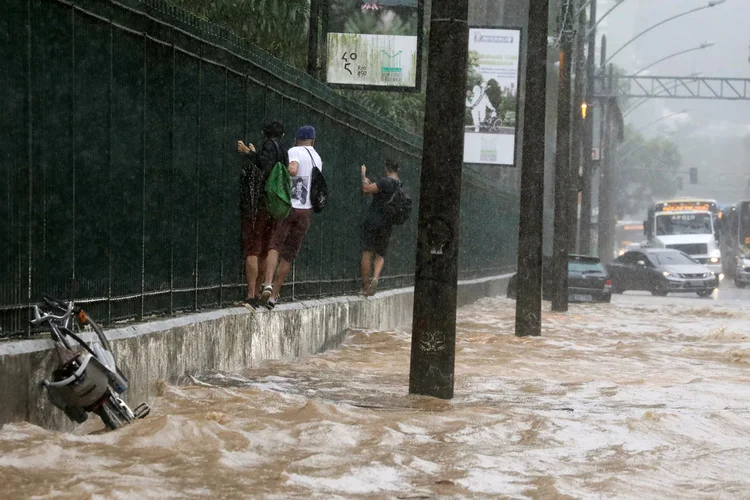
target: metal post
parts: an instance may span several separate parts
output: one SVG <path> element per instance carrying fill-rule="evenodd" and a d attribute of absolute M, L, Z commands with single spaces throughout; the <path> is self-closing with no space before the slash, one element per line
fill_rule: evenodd
<path fill-rule="evenodd" d="M 570 187 L 570 225 L 571 235 L 575 241 L 575 249 L 576 253 L 588 253 L 581 250 L 579 234 L 580 234 L 578 210 L 579 190 L 580 185 L 582 150 L 582 130 L 583 122 L 582 111 L 584 84 L 584 55 L 586 20 L 586 13 L 581 9 L 578 20 L 576 35 L 576 42 L 574 54 L 575 62 L 575 89 L 572 110 L 571 139 L 571 174 L 573 181 Z M 575 6 L 576 10 L 580 9 L 578 0 Z M 571 242 L 571 250 L 574 244 Z"/>
<path fill-rule="evenodd" d="M 520 209 L 516 317 L 515 330 L 517 336 L 541 336 L 543 218 L 544 184 L 545 125 L 546 105 L 545 99 L 538 96 L 546 96 L 548 18 L 549 12 L 549 0 L 538 0 L 529 3 L 527 64 L 526 68 L 523 137 L 520 201 Z"/>
<path fill-rule="evenodd" d="M 611 122 L 609 119 L 609 105 L 605 102 L 603 112 L 603 122 L 604 126 L 603 139 L 603 154 L 601 164 L 601 178 L 599 190 L 598 244 L 598 255 L 602 263 L 607 263 L 612 260 L 613 245 L 610 245 L 610 234 L 609 222 L 611 217 L 610 210 L 611 204 L 612 174 L 611 170 L 612 166 L 611 162 L 613 150 L 612 146 L 613 142 L 611 136 Z M 609 89 L 613 78 L 613 67 L 610 66 L 607 78 L 606 88 Z"/>
<path fill-rule="evenodd" d="M 593 108 L 594 103 L 595 65 L 597 0 L 592 0 L 590 8 L 589 22 L 588 49 L 586 64 L 586 96 L 585 101 L 588 106 L 587 118 L 583 121 L 584 133 L 582 148 L 584 161 L 583 168 L 583 181 L 581 197 L 581 206 L 579 251 L 584 254 L 589 254 L 591 250 L 591 212 L 592 190 L 593 160 L 592 156 L 593 144 L 594 117 Z"/>
<path fill-rule="evenodd" d="M 569 229 L 568 216 L 569 210 L 570 154 L 571 71 L 572 37 L 572 7 L 571 0 L 564 0 L 560 40 L 559 77 L 556 160 L 555 167 L 555 190 L 554 229 L 552 259 L 552 311 L 567 311 L 568 305 L 567 267 L 569 246 Z"/>
<path fill-rule="evenodd" d="M 317 75 L 318 67 L 319 43 L 319 14 L 322 3 L 321 0 L 310 0 L 310 14 L 309 25 L 308 48 L 308 66 L 307 70 L 308 74 L 314 77 Z"/>
<path fill-rule="evenodd" d="M 434 0 L 432 4 L 426 101 L 415 280 L 409 392 L 446 399 L 453 398 L 456 324 L 460 199 L 463 156 L 466 72 L 455 68 L 466 68 L 468 63 L 468 0 Z"/>

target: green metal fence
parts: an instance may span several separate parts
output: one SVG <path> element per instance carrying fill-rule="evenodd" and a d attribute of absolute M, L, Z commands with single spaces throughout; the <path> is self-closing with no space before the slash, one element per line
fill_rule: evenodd
<path fill-rule="evenodd" d="M 367 163 L 374 175 L 389 156 L 401 161 L 405 186 L 418 197 L 421 141 L 219 27 L 205 23 L 159 0 L 7 0 L 0 9 L 1 108 L 4 114 L 0 148 L 3 177 L 0 192 L 0 234 L 4 237 L 0 258 L 0 337 L 30 334 L 28 307 L 44 292 L 80 300 L 95 318 L 109 324 L 190 310 L 225 306 L 242 297 L 244 283 L 240 240 L 238 139 L 258 143 L 263 122 L 282 119 L 290 132 L 306 123 L 316 127 L 331 199 L 324 213 L 316 215 L 282 297 L 293 299 L 353 293 L 358 287 L 359 225 L 368 204 L 359 191 L 359 165 Z M 467 171 L 463 188 L 460 271 L 462 278 L 485 276 L 513 268 L 516 258 L 517 198 Z M 382 282 L 387 288 L 412 284 L 417 217 L 412 220 L 395 231 Z"/>

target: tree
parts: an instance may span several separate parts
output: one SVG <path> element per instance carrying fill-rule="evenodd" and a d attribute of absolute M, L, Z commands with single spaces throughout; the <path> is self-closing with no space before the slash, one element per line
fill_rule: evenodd
<path fill-rule="evenodd" d="M 678 147 L 670 140 L 663 137 L 646 140 L 643 136 L 627 128 L 625 134 L 626 140 L 618 150 L 615 164 L 615 211 L 620 217 L 631 216 L 642 216 L 646 207 L 656 199 L 673 197 L 677 192 L 677 175 L 682 162 Z"/>
<path fill-rule="evenodd" d="M 174 5 L 187 11 L 206 21 L 225 27 L 281 60 L 300 69 L 306 69 L 309 22 L 310 0 L 171 0 Z M 412 133 L 421 134 L 423 125 L 425 92 L 410 93 L 340 90 L 338 92 Z M 342 30 L 347 23 L 349 29 L 385 29 L 386 25 L 391 29 L 414 32 L 417 24 L 417 19 L 402 19 L 385 12 L 375 16 L 366 16 L 356 13 L 352 16 L 342 14 L 350 13 L 352 4 L 362 5 L 359 0 L 338 0 L 332 4 L 332 20 L 337 18 L 336 9 L 341 9 Z M 370 23 L 365 26 L 357 26 L 357 23 Z"/>
<path fill-rule="evenodd" d="M 226 28 L 285 62 L 301 69 L 306 67 L 309 22 L 310 0 L 170 0 L 174 5 L 187 11 L 204 20 Z"/>

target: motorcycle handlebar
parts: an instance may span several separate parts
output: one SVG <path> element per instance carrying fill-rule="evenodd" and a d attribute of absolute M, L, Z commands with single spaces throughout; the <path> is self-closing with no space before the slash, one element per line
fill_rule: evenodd
<path fill-rule="evenodd" d="M 37 305 L 33 306 L 34 319 L 30 320 L 32 324 L 37 325 L 54 320 L 65 323 L 77 309 L 72 301 L 67 302 L 57 299 L 46 293 L 42 293 L 42 300 L 47 307 L 56 311 L 62 312 L 61 315 L 45 311 Z"/>
<path fill-rule="evenodd" d="M 72 303 L 73 302 L 67 302 L 57 299 L 46 293 L 41 294 L 43 300 L 49 307 L 56 308 L 63 311 L 67 310 Z"/>

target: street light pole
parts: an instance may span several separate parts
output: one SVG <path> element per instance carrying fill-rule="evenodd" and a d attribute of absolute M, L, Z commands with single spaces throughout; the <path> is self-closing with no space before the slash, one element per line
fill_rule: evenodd
<path fill-rule="evenodd" d="M 703 42 L 699 46 L 674 53 L 664 57 L 640 69 L 640 70 L 633 74 L 633 76 L 637 76 L 645 71 L 658 64 L 665 61 L 678 56 L 688 53 L 709 48 L 716 44 L 713 42 Z"/>
<path fill-rule="evenodd" d="M 696 12 L 717 6 L 726 2 L 726 0 L 710 0 L 708 4 L 704 6 L 695 8 L 665 19 L 657 23 L 642 31 L 628 41 L 616 51 L 606 60 L 605 65 L 612 61 L 619 53 L 642 36 L 657 28 L 669 22 Z"/>
<path fill-rule="evenodd" d="M 573 37 L 572 0 L 564 0 L 561 17 L 562 21 L 560 38 L 559 81 L 556 158 L 554 202 L 554 224 L 552 266 L 552 311 L 568 311 L 568 259 L 570 235 L 569 221 L 570 177 L 571 73 Z"/>
<path fill-rule="evenodd" d="M 579 227 L 579 242 L 578 247 L 581 254 L 588 255 L 591 251 L 591 217 L 593 158 L 592 159 L 594 117 L 592 104 L 593 104 L 596 64 L 595 64 L 597 0 L 592 0 L 589 17 L 588 42 L 588 51 L 586 63 L 586 100 L 588 112 L 582 123 L 584 128 L 582 149 L 584 162 L 583 164 L 581 202 L 581 211 Z"/>
<path fill-rule="evenodd" d="M 571 176 L 574 180 L 570 187 L 570 233 L 572 238 L 570 246 L 575 248 L 576 253 L 580 253 L 578 220 L 578 206 L 580 183 L 582 166 L 581 162 L 582 156 L 583 118 L 582 114 L 584 101 L 583 97 L 585 78 L 584 80 L 585 66 L 584 53 L 585 39 L 586 15 L 584 9 L 579 9 L 577 24 L 575 50 L 575 67 L 574 71 L 575 75 L 574 96 L 572 108 L 571 143 L 572 150 L 571 155 Z"/>
<path fill-rule="evenodd" d="M 525 90 L 523 129 L 519 232 L 518 243 L 518 271 L 515 331 L 516 336 L 541 336 L 543 219 L 544 199 L 544 173 L 546 102 L 541 96 L 546 96 L 548 18 L 549 14 L 549 0 L 536 0 L 529 3 Z"/>
<path fill-rule="evenodd" d="M 425 108 L 424 133 L 415 275 L 409 393 L 448 399 L 453 398 L 455 355 L 460 201 L 464 134 L 464 90 L 466 83 L 466 73 L 455 69 L 468 67 L 468 0 L 433 0 L 430 20 L 429 57 Z M 456 196 L 445 196 L 446 189 Z"/>
<path fill-rule="evenodd" d="M 594 18 L 586 34 L 589 35 L 592 33 L 594 33 L 599 24 L 611 13 L 617 8 L 624 3 L 625 0 L 616 0 L 616 3 L 598 19 Z M 591 4 L 595 13 L 595 0 Z"/>
<path fill-rule="evenodd" d="M 637 134 L 650 127 L 675 116 L 689 113 L 689 110 L 687 109 L 667 115 L 654 120 L 634 131 L 631 135 Z M 633 141 L 633 139 L 627 139 L 619 145 L 618 150 L 627 153 L 626 156 L 618 159 L 621 160 L 628 158 L 634 151 L 624 151 L 624 147 Z"/>

